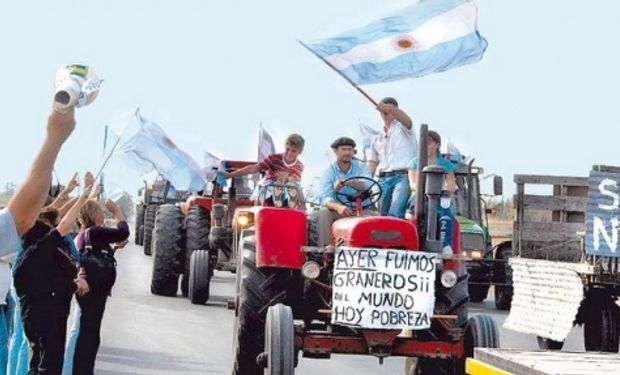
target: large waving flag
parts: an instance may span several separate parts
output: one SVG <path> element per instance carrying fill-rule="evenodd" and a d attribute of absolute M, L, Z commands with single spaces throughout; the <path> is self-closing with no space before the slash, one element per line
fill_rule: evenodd
<path fill-rule="evenodd" d="M 331 38 L 308 43 L 307 47 L 331 66 L 357 85 L 385 82 L 426 75 L 447 70 L 467 64 L 478 62 L 482 57 L 489 43 L 477 32 L 477 8 L 474 3 L 468 0 L 425 0 L 414 4 L 389 17 L 381 19 L 368 25 Z"/>
<path fill-rule="evenodd" d="M 136 115 L 139 128 L 132 136 L 120 144 L 116 151 L 117 154 L 123 154 L 131 156 L 140 167 L 140 173 L 155 169 L 178 190 L 199 191 L 204 188 L 204 172 L 190 156 L 177 147 L 160 126 L 139 114 Z"/>
<path fill-rule="evenodd" d="M 269 155 L 275 153 L 275 147 L 271 136 L 264 128 L 260 123 L 259 130 L 258 153 L 258 161 L 261 161 Z"/>

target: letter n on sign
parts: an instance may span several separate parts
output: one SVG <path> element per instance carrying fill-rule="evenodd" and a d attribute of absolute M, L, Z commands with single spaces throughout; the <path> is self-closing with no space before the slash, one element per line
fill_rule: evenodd
<path fill-rule="evenodd" d="M 619 241 L 620 219 L 620 168 L 614 167 L 596 167 L 597 170 L 592 171 L 589 177 L 588 200 L 586 215 L 586 230 L 585 249 L 587 254 L 606 257 L 620 257 L 620 245 Z"/>

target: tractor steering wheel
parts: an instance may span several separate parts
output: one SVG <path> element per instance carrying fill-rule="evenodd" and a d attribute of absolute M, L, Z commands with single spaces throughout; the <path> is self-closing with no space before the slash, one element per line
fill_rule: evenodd
<path fill-rule="evenodd" d="M 348 194 L 340 191 L 336 191 L 336 198 L 338 202 L 346 206 L 350 207 L 352 203 L 356 205 L 358 201 L 362 204 L 362 208 L 366 209 L 378 202 L 382 195 L 382 188 L 378 182 L 370 178 L 362 176 L 354 177 L 348 178 L 343 181 L 343 185 L 349 187 L 354 190 L 358 190 L 351 186 L 351 182 L 359 182 L 365 184 L 371 183 L 362 191 L 357 191 L 357 193 L 352 193 Z M 362 203 L 368 199 L 369 202 L 365 204 Z"/>

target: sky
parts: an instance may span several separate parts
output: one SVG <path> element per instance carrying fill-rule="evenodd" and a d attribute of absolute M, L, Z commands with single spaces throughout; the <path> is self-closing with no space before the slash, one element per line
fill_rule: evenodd
<path fill-rule="evenodd" d="M 0 188 L 7 182 L 21 182 L 43 139 L 46 119 L 50 109 L 55 71 L 63 64 L 79 62 L 91 65 L 105 82 L 95 103 L 77 111 L 77 128 L 64 147 L 55 167 L 60 181 L 65 181 L 76 171 L 97 170 L 101 164 L 104 125 L 120 131 L 138 106 L 144 115 L 161 125 L 177 145 L 201 161 L 204 150 L 223 158 L 255 160 L 258 126 L 261 122 L 272 135 L 280 151 L 287 133 L 302 133 L 307 143 L 301 159 L 306 165 L 305 182 L 320 174 L 331 160 L 330 142 L 343 134 L 361 141 L 359 122 L 380 128 L 380 116 L 371 104 L 319 60 L 298 45 L 296 39 L 311 40 L 331 36 L 382 17 L 412 3 L 404 0 L 224 1 L 101 0 L 1 1 L 0 6 L 0 36 L 2 43 L 0 106 L 2 134 Z M 375 99 L 393 95 L 413 119 L 417 131 L 422 122 L 441 133 L 445 145 L 449 139 L 465 154 L 473 156 L 486 173 L 503 176 L 506 196 L 514 192 L 513 174 L 544 174 L 586 176 L 593 164 L 620 165 L 616 144 L 620 138 L 618 97 L 620 56 L 618 49 L 620 2 L 613 0 L 579 1 L 569 0 L 478 0 L 480 32 L 490 43 L 482 62 L 426 77 L 363 87 Z M 142 177 L 116 166 L 106 174 L 133 193 Z M 490 177 L 482 189 L 492 191 Z"/>

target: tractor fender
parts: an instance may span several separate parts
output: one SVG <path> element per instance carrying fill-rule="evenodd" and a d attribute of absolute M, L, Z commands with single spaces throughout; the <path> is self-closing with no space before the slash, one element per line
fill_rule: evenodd
<path fill-rule="evenodd" d="M 257 210 L 255 218 L 256 256 L 256 264 L 258 268 L 265 267 L 295 269 L 300 270 L 305 261 L 305 257 L 301 250 L 302 246 L 306 245 L 306 217 L 303 211 L 292 209 L 264 207 Z"/>

